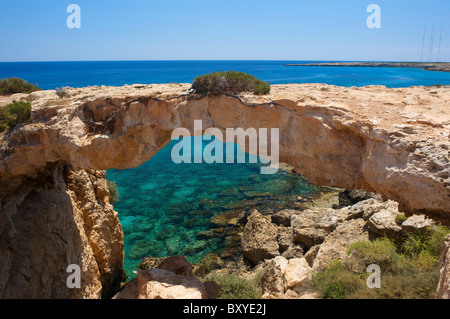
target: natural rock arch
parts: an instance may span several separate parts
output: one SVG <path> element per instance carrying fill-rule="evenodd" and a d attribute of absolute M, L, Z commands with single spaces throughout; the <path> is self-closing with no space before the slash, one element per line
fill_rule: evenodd
<path fill-rule="evenodd" d="M 79 256 L 87 267 L 89 282 L 81 291 L 65 292 L 69 298 L 97 298 L 114 288 L 120 276 L 120 268 L 123 261 L 123 234 L 116 214 L 109 203 L 104 177 L 96 171 L 115 168 L 120 169 L 136 167 L 148 160 L 170 141 L 172 131 L 179 127 L 188 128 L 192 133 L 194 120 L 202 120 L 203 128 L 280 128 L 280 161 L 289 163 L 310 181 L 319 185 L 337 186 L 349 189 L 358 188 L 377 192 L 400 203 L 400 209 L 408 213 L 423 213 L 449 221 L 450 205 L 449 150 L 447 112 L 448 90 L 443 90 L 441 99 L 432 100 L 433 109 L 443 109 L 442 121 L 428 113 L 427 105 L 414 105 L 415 109 L 423 107 L 422 118 L 411 121 L 410 110 L 402 103 L 413 93 L 429 96 L 427 87 L 391 90 L 379 87 L 357 88 L 342 88 L 317 84 L 272 86 L 272 93 L 266 97 L 244 96 L 210 96 L 196 97 L 188 93 L 189 85 L 172 85 L 126 86 L 119 88 L 89 88 L 69 90 L 70 100 L 62 105 L 54 91 L 44 91 L 11 97 L 33 100 L 32 121 L 0 137 L 0 237 L 2 244 L 0 250 L 0 296 L 7 296 L 15 289 L 28 289 L 28 296 L 42 290 L 37 279 L 35 286 L 27 287 L 21 276 L 35 275 L 55 279 L 55 273 L 59 274 L 58 284 L 41 297 L 64 296 L 60 265 L 50 264 L 36 273 L 33 269 L 46 259 L 27 265 L 28 270 L 18 275 L 13 263 L 30 252 L 19 250 L 24 248 L 14 244 L 27 228 L 33 229 L 33 222 L 20 228 L 17 219 L 23 207 L 41 207 L 44 193 L 53 200 L 54 205 L 68 208 L 55 215 L 56 221 L 63 216 L 73 216 L 73 226 L 59 229 L 59 223 L 45 229 L 48 248 L 54 248 L 62 238 L 80 238 L 67 241 L 69 249 L 60 256 L 68 262 L 71 256 Z M 378 120 L 387 114 L 386 119 L 393 118 L 392 122 Z M 42 240 L 41 236 L 35 236 L 38 245 Z M 74 174 L 81 176 L 79 181 L 75 180 Z M 44 214 L 47 209 L 40 209 L 40 214 Z M 67 231 L 64 237 L 60 232 Z"/>

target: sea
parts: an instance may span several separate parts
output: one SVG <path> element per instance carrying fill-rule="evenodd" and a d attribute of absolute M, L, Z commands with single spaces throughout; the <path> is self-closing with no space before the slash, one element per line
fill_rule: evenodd
<path fill-rule="evenodd" d="M 280 170 L 274 175 L 260 175 L 261 160 L 257 159 L 257 163 L 250 163 L 248 153 L 246 163 L 222 164 L 175 164 L 171 158 L 171 150 L 178 141 L 172 141 L 147 162 L 134 169 L 120 170 L 112 169 L 107 171 L 107 179 L 116 184 L 120 196 L 114 204 L 123 228 L 125 257 L 124 268 L 129 279 L 133 278 L 141 260 L 146 257 L 164 257 L 176 255 L 186 256 L 191 263 L 201 263 L 203 258 L 213 255 L 226 260 L 238 257 L 240 244 L 239 234 L 246 217 L 255 208 L 267 216 L 283 209 L 299 208 L 299 202 L 314 198 L 330 190 L 309 183 L 305 178 L 288 170 Z M 353 62 L 349 61 L 89 61 L 77 62 L 0 62 L 0 78 L 15 77 L 22 78 L 44 89 L 54 89 L 63 87 L 107 86 L 120 86 L 128 84 L 175 83 L 191 83 L 197 76 L 215 71 L 225 71 L 234 70 L 249 73 L 272 84 L 305 83 L 322 83 L 350 87 L 354 86 L 381 85 L 392 88 L 426 85 L 450 85 L 450 73 L 427 71 L 409 68 L 315 67 L 284 66 L 285 64 L 331 62 Z M 203 148 L 211 141 L 202 140 Z M 241 150 L 235 145 L 236 153 Z"/>

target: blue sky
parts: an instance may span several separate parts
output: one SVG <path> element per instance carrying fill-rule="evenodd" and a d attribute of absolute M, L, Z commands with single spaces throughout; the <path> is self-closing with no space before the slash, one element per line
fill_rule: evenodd
<path fill-rule="evenodd" d="M 435 29 L 432 61 L 436 60 L 441 26 L 443 30 L 440 57 L 440 61 L 450 61 L 450 0 L 444 0 L 318 0 L 312 1 L 290 0 L 72 0 L 0 0 L 0 61 L 62 61 L 101 60 L 331 60 L 416 61 L 421 59 L 423 31 L 426 26 L 426 39 L 423 59 L 428 62 L 431 27 Z M 81 29 L 69 29 L 66 24 L 67 14 L 66 9 L 71 2 L 81 7 Z M 373 3 L 381 7 L 381 29 L 368 29 L 366 19 L 371 14 L 366 12 L 367 6 Z"/>

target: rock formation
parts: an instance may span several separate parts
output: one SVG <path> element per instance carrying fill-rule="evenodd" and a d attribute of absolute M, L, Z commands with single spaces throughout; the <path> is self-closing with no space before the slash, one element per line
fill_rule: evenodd
<path fill-rule="evenodd" d="M 390 200 L 386 201 L 370 198 L 351 206 L 338 209 L 310 209 L 302 211 L 288 210 L 282 211 L 272 216 L 276 216 L 272 221 L 273 225 L 282 222 L 278 230 L 291 238 L 289 248 L 283 248 L 287 251 L 300 246 L 304 250 L 293 257 L 281 252 L 281 244 L 279 252 L 272 251 L 271 255 L 277 255 L 273 258 L 266 254 L 252 270 L 254 277 L 261 270 L 261 278 L 262 298 L 302 299 L 320 298 L 311 288 L 312 277 L 315 273 L 323 271 L 329 266 L 332 261 L 339 260 L 343 262 L 352 258 L 348 250 L 350 245 L 380 237 L 388 238 L 395 241 L 405 239 L 410 234 L 424 233 L 435 225 L 435 222 L 423 215 L 414 215 L 398 223 L 393 220 L 400 214 L 397 204 Z M 444 250 L 440 261 L 439 272 L 439 281 L 436 298 L 449 299 L 448 281 L 449 275 L 449 247 L 450 235 L 444 243 Z M 306 232 L 308 239 L 299 243 L 295 240 L 295 232 L 283 232 L 291 228 L 302 218 L 306 218 L 304 223 Z M 258 252 L 258 246 L 247 242 L 257 237 L 249 234 L 241 239 L 246 242 L 246 246 Z M 311 238 L 317 238 L 317 232 L 320 227 L 326 231 L 312 248 Z M 286 225 L 281 216 L 290 216 L 291 225 Z M 259 232 L 252 227 L 248 227 L 245 232 Z M 251 274 L 240 272 L 251 279 Z M 288 238 L 283 238 L 283 242 L 289 243 Z M 266 230 L 271 225 L 265 225 Z M 246 251 L 251 255 L 252 251 Z M 334 225 L 330 229 L 330 224 Z"/>
<path fill-rule="evenodd" d="M 123 254 L 123 233 L 117 214 L 109 203 L 109 191 L 106 184 L 104 171 L 84 171 L 74 172 L 69 170 L 62 163 L 48 164 L 44 171 L 35 179 L 23 185 L 3 200 L 2 208 L 0 250 L 0 298 L 91 298 L 110 297 L 119 287 L 122 278 Z M 70 273 L 66 271 L 69 265 L 76 265 L 80 267 L 80 288 L 69 289 L 66 283 Z"/>
<path fill-rule="evenodd" d="M 188 96 L 189 84 L 138 85 L 119 87 L 94 87 L 68 90 L 69 100 L 64 105 L 53 91 L 43 91 L 0 99 L 0 105 L 21 98 L 31 100 L 33 104 L 32 121 L 2 136 L 0 150 L 0 193 L 2 197 L 12 192 L 23 183 L 24 179 L 34 178 L 50 163 L 62 161 L 71 165 L 74 170 L 88 169 L 103 170 L 113 168 L 123 169 L 135 167 L 145 162 L 169 142 L 172 130 L 181 126 L 193 131 L 194 120 L 203 120 L 203 128 L 280 128 L 280 161 L 293 165 L 297 171 L 315 184 L 373 191 L 398 202 L 401 210 L 410 213 L 423 212 L 446 219 L 450 209 L 449 143 L 450 115 L 448 104 L 450 93 L 448 88 L 419 87 L 395 89 L 374 86 L 361 88 L 347 88 L 314 84 L 272 86 L 272 94 L 265 96 L 242 95 L 238 96 Z"/>
<path fill-rule="evenodd" d="M 122 169 L 135 167 L 145 162 L 168 143 L 175 128 L 184 127 L 193 132 L 193 120 L 203 120 L 203 128 L 280 128 L 280 161 L 289 163 L 310 181 L 319 185 L 339 186 L 348 189 L 357 188 L 380 194 L 399 203 L 399 210 L 409 215 L 422 213 L 437 219 L 450 221 L 450 163 L 449 159 L 450 91 L 447 87 L 419 87 L 392 89 L 377 86 L 346 88 L 319 84 L 275 85 L 268 96 L 196 96 L 188 94 L 189 84 L 137 85 L 119 87 L 93 87 L 78 89 L 66 89 L 67 98 L 59 98 L 54 91 L 43 91 L 0 98 L 0 106 L 19 99 L 30 100 L 33 106 L 31 122 L 0 134 L 0 297 L 59 297 L 64 298 L 99 297 L 106 294 L 120 276 L 120 265 L 123 258 L 123 237 L 117 217 L 108 201 L 108 193 L 101 178 L 96 177 L 99 171 L 113 168 Z M 65 283 L 67 264 L 83 265 L 82 290 L 68 290 Z M 86 182 L 79 190 L 76 185 Z M 309 245 L 316 244 L 315 238 Z"/>
<path fill-rule="evenodd" d="M 182 256 L 175 256 L 164 259 L 158 266 L 147 270 L 138 269 L 138 279 L 132 279 L 114 299 L 217 299 L 219 293 L 221 288 L 217 283 L 212 281 L 202 282 L 194 276 L 192 272 L 193 266 Z"/>

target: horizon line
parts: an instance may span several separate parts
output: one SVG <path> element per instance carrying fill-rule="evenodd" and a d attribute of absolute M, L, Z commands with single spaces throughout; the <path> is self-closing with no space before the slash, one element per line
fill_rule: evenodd
<path fill-rule="evenodd" d="M 0 61 L 0 63 L 48 63 L 71 62 L 194 62 L 199 61 L 197 62 L 212 61 L 210 62 L 219 61 L 312 61 L 327 62 L 331 61 L 340 62 L 387 62 L 396 63 L 394 62 L 404 63 L 421 63 L 425 64 L 430 63 L 450 63 L 446 61 L 424 62 L 409 60 L 399 61 L 401 60 L 346 60 L 328 59 L 326 60 L 322 59 L 318 60 L 306 59 L 302 59 L 298 60 L 294 59 L 153 59 L 143 60 L 139 59 L 133 60 L 119 60 L 114 59 L 110 60 L 45 60 L 23 61 Z"/>

